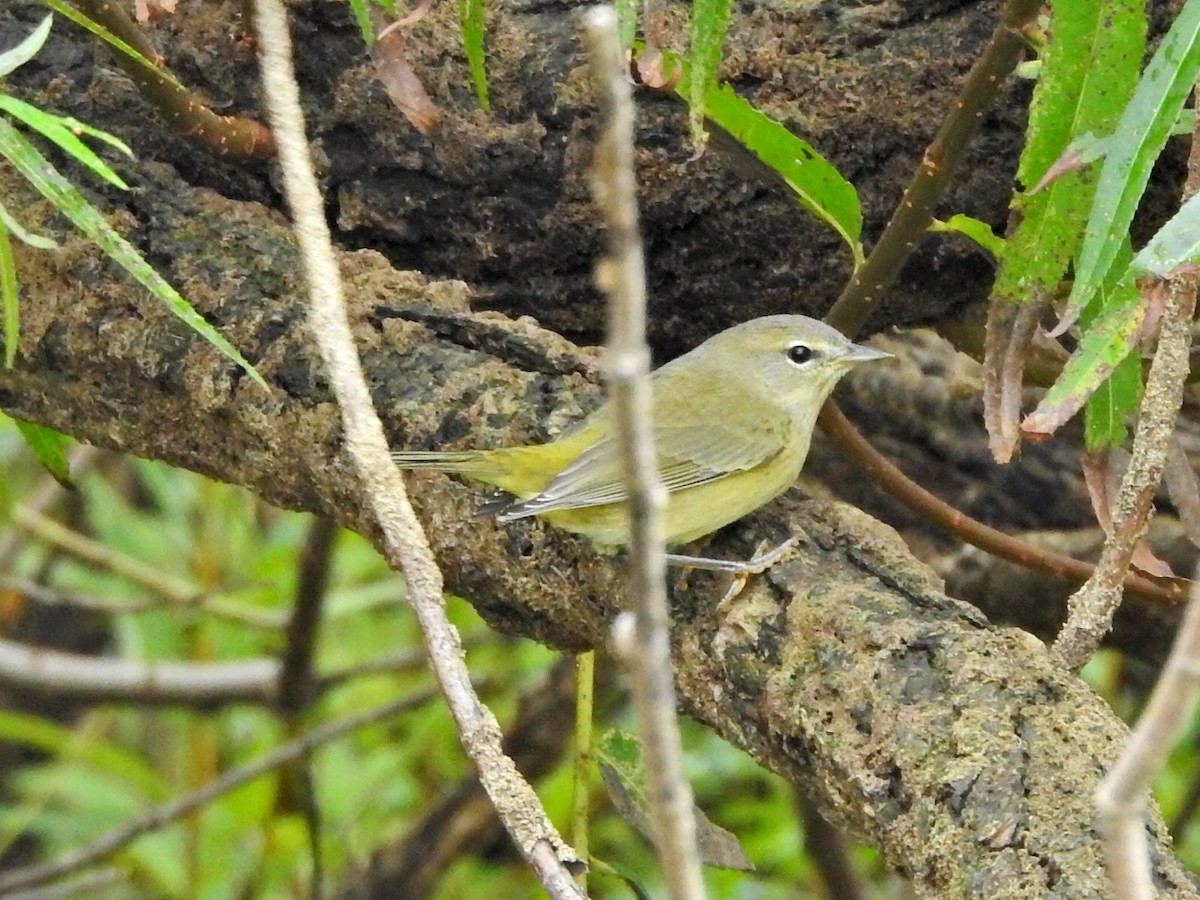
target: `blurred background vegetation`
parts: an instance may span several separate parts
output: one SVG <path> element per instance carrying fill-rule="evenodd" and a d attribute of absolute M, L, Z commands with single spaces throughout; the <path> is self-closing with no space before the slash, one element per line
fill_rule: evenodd
<path fill-rule="evenodd" d="M 0 430 L 4 514 L 0 542 L 8 559 L 0 589 L 3 640 L 142 663 L 168 660 L 201 663 L 278 659 L 285 647 L 288 617 L 303 577 L 305 545 L 316 519 L 272 508 L 245 491 L 158 463 L 98 452 L 76 476 L 74 491 L 62 490 L 38 464 L 9 419 Z M 146 701 L 133 692 L 124 702 L 89 703 L 0 685 L 0 851 L 0 870 L 65 854 L 285 743 L 291 735 L 431 688 L 415 622 L 403 602 L 404 585 L 361 537 L 340 531 L 328 551 L 329 576 L 315 649 L 316 675 L 337 677 L 299 722 L 266 703 L 221 703 L 202 708 Z M 293 767 L 270 773 L 208 804 L 195 814 L 139 838 L 72 889 L 93 897 L 309 897 L 314 858 L 307 810 L 316 809 L 327 891 L 349 890 L 354 875 L 377 853 L 399 858 L 415 826 L 472 775 L 442 702 L 428 693 L 420 705 L 316 749 L 299 780 Z M 714 822 L 734 832 L 758 868 L 757 874 L 707 870 L 713 897 L 772 898 L 821 895 L 823 878 L 804 850 L 803 822 L 790 786 L 708 731 L 688 724 L 684 744 L 699 804 Z M 448 598 L 451 615 L 468 645 L 468 661 L 484 696 L 509 732 L 524 699 L 552 678 L 560 655 L 535 643 L 491 633 L 464 600 Z M 433 882 L 432 897 L 538 897 L 542 889 L 492 825 L 446 816 L 442 835 L 422 833 L 423 847 L 455 841 L 457 828 L 475 828 L 479 840 L 451 859 Z M 597 777 L 593 786 L 593 853 L 656 896 L 656 864 L 649 846 L 612 808 Z M 551 815 L 564 827 L 571 797 L 570 684 L 557 694 L 560 756 L 536 785 Z M 631 726 L 612 663 L 602 661 L 599 729 Z M 893 896 L 894 881 L 881 870 L 874 852 L 862 847 L 849 855 L 870 896 Z M 18 524 L 15 512 L 33 504 L 71 531 L 71 544 L 50 542 Z M 597 875 L 589 888 L 598 897 L 634 896 L 621 879 Z M 141 563 L 170 586 L 169 597 L 144 580 L 120 575 L 126 561 Z M 73 553 L 73 544 L 112 555 L 116 568 Z M 183 610 L 171 600 L 179 590 L 194 591 L 195 603 Z M 20 588 L 27 579 L 50 592 L 36 597 Z M 309 781 L 311 798 L 296 786 Z"/>

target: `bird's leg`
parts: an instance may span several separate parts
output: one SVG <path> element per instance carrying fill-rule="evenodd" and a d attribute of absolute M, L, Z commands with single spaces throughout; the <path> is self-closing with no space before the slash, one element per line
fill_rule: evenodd
<path fill-rule="evenodd" d="M 776 563 L 799 542 L 799 536 L 794 536 L 781 544 L 766 552 L 760 547 L 752 559 L 745 561 L 731 561 L 705 557 L 700 557 L 672 554 L 666 554 L 667 565 L 730 573 L 743 578 L 764 572 Z"/>
<path fill-rule="evenodd" d="M 744 562 L 720 560 L 706 557 L 696 557 L 673 554 L 666 554 L 666 561 L 670 565 L 730 573 L 733 577 L 729 587 L 717 606 L 718 611 L 741 593 L 750 576 L 764 572 L 777 562 L 798 543 L 800 536 L 794 536 L 770 550 L 766 550 L 766 542 L 759 545 L 753 558 Z"/>

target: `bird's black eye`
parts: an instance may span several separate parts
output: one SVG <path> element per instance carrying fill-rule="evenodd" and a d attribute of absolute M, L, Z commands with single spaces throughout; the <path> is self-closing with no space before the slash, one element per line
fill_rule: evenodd
<path fill-rule="evenodd" d="M 802 344 L 794 344 L 788 348 L 787 353 L 788 359 L 793 363 L 797 365 L 801 365 L 813 359 L 816 355 L 815 351 L 809 346 Z"/>

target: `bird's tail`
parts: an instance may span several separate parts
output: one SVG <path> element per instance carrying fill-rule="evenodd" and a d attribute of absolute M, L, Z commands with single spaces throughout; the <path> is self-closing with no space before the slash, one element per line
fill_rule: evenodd
<path fill-rule="evenodd" d="M 506 468 L 495 454 L 482 451 L 398 451 L 391 454 L 393 460 L 401 469 L 412 470 L 420 469 L 454 473 L 475 477 L 506 474 Z"/>

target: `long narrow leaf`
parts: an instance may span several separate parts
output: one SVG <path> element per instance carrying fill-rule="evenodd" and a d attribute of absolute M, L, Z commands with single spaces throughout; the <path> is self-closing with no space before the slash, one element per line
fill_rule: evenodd
<path fill-rule="evenodd" d="M 171 798 L 175 789 L 168 779 L 158 773 L 137 754 L 128 751 L 115 742 L 92 735 L 88 740 L 79 740 L 75 731 L 31 714 L 0 709 L 0 738 L 7 743 L 33 748 L 45 753 L 79 761 L 113 776 L 136 789 L 147 799 L 160 803 Z"/>
<path fill-rule="evenodd" d="M 184 86 L 163 66 L 148 58 L 103 26 L 62 0 L 40 0 L 44 5 L 100 38 L 120 52 L 134 60 L 151 71 L 157 78 L 165 80 L 180 91 L 185 91 Z"/>
<path fill-rule="evenodd" d="M 490 104 L 485 62 L 486 0 L 459 0 L 458 9 L 465 53 L 472 81 L 480 107 L 485 110 L 490 110 Z"/>
<path fill-rule="evenodd" d="M 1030 435 L 1049 436 L 1081 409 L 1100 386 L 1131 352 L 1134 347 L 1148 308 L 1131 280 L 1117 285 L 1103 305 L 1105 311 L 1083 334 L 1078 348 L 1068 361 L 1058 379 L 1051 387 L 1037 407 L 1022 423 L 1022 431 Z"/>
<path fill-rule="evenodd" d="M 1031 105 L 1027 142 L 1021 157 L 1017 178 L 1030 191 L 1017 200 L 1023 219 L 1008 241 L 1010 250 L 999 271 L 994 290 L 995 295 L 1018 303 L 1057 286 L 1081 242 L 1096 183 L 1096 170 L 1075 167 L 1040 190 L 1048 173 L 1084 142 L 1085 134 L 1110 134 L 1135 88 L 1145 43 L 1146 19 L 1143 0 L 1115 0 L 1101 4 L 1091 0 L 1054 0 L 1052 39 L 1046 51 Z"/>
<path fill-rule="evenodd" d="M 686 76 L 686 98 L 689 108 L 689 126 L 693 143 L 698 149 L 705 144 L 704 121 L 709 95 L 709 88 L 716 85 L 723 45 L 729 22 L 732 0 L 694 0 L 692 7 L 691 30 L 691 43 Z"/>
<path fill-rule="evenodd" d="M 1116 367 L 1089 399 L 1085 408 L 1085 445 L 1089 453 L 1123 445 L 1127 437 L 1126 420 L 1137 411 L 1142 394 L 1142 374 L 1141 361 L 1137 354 L 1130 353 Z"/>
<path fill-rule="evenodd" d="M 0 117 L 0 155 L 7 159 L 36 189 L 59 209 L 89 238 L 168 307 L 170 311 L 227 357 L 243 368 L 258 383 L 266 388 L 266 383 L 250 363 L 218 332 L 193 309 L 182 296 L 145 261 L 133 246 L 117 233 L 68 180 L 63 177 L 18 130 Z"/>
<path fill-rule="evenodd" d="M 755 154 L 784 180 L 804 208 L 834 228 L 850 248 L 857 268 L 863 257 L 861 243 L 862 213 L 857 194 L 853 186 L 807 142 L 799 138 L 739 96 L 726 84 L 711 86 L 707 93 L 706 116 Z"/>
<path fill-rule="evenodd" d="M 57 242 L 51 238 L 31 232 L 24 228 L 15 217 L 11 215 L 4 205 L 0 202 L 0 222 L 11 234 L 23 243 L 36 249 L 51 250 L 58 248 Z"/>
<path fill-rule="evenodd" d="M 14 418 L 15 423 L 22 434 L 26 442 L 39 461 L 56 480 L 65 487 L 71 487 L 70 469 L 66 453 L 67 437 L 59 432 L 48 427 Z"/>
<path fill-rule="evenodd" d="M 1176 214 L 1159 230 L 1134 258 L 1131 267 L 1135 274 L 1151 274 L 1165 277 L 1177 268 L 1200 263 L 1200 193 L 1192 196 Z"/>
<path fill-rule="evenodd" d="M 51 30 L 52 15 L 47 15 L 32 33 L 11 49 L 0 53 L 0 77 L 6 76 L 34 57 L 44 44 Z"/>
<path fill-rule="evenodd" d="M 1160 43 L 1117 127 L 1114 145 L 1105 159 L 1082 245 L 1075 267 L 1075 279 L 1063 322 L 1069 325 L 1108 277 L 1150 176 L 1151 170 L 1180 114 L 1182 108 L 1200 73 L 1200 0 L 1186 0 L 1170 30 Z"/>
<path fill-rule="evenodd" d="M 126 183 L 64 124 L 63 120 L 17 98 L 0 93 L 0 111 L 6 112 L 38 132 L 75 158 L 104 180 L 122 189 L 128 189 Z"/>

